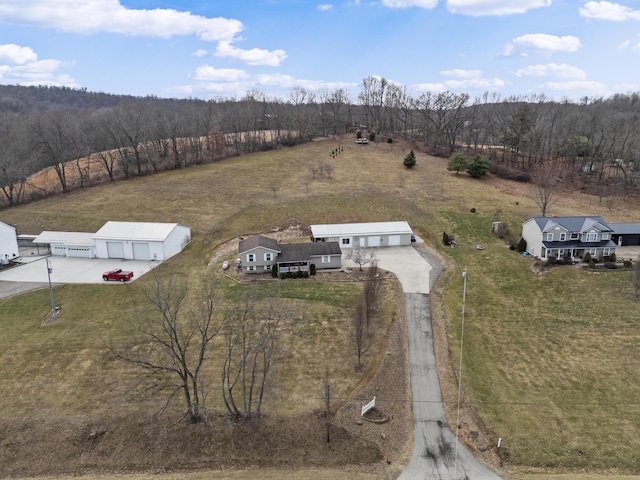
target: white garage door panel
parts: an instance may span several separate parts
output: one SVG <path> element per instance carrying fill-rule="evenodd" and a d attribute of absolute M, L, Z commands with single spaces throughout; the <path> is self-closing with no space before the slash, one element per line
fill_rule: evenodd
<path fill-rule="evenodd" d="M 74 257 L 89 258 L 91 257 L 90 248 L 70 247 L 67 249 L 67 253 L 69 257 Z"/>
<path fill-rule="evenodd" d="M 372 236 L 368 238 L 368 246 L 371 247 L 376 247 L 380 246 L 380 237 L 378 236 Z"/>
<path fill-rule="evenodd" d="M 66 246 L 54 245 L 51 246 L 51 251 L 52 255 L 62 256 L 66 256 L 67 254 L 67 250 Z"/>
<path fill-rule="evenodd" d="M 401 236 L 399 235 L 390 235 L 389 238 L 389 245 L 392 246 L 396 246 L 400 245 L 401 240 Z"/>
<path fill-rule="evenodd" d="M 124 259 L 124 244 L 121 242 L 107 242 L 107 246 L 108 258 L 115 258 Z"/>
<path fill-rule="evenodd" d="M 136 260 L 150 260 L 150 251 L 148 243 L 132 243 L 133 249 L 133 258 Z"/>

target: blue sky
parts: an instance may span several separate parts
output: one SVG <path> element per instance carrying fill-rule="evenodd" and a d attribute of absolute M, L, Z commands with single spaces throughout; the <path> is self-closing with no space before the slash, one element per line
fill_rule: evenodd
<path fill-rule="evenodd" d="M 0 84 L 61 85 L 110 93 L 167 97 L 242 97 L 248 90 L 260 90 L 268 96 L 286 97 L 294 86 L 320 92 L 344 88 L 355 102 L 363 77 L 379 76 L 406 87 L 410 95 L 448 90 L 478 96 L 487 90 L 504 97 L 542 93 L 552 98 L 578 98 L 640 91 L 640 4 L 639 0 L 609 1 L 547 0 L 319 0 L 0 0 Z"/>

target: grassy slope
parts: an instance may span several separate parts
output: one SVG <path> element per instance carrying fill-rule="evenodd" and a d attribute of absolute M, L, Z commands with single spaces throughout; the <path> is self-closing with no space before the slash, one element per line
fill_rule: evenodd
<path fill-rule="evenodd" d="M 308 163 L 325 156 L 336 146 L 329 140 L 295 148 L 242 157 L 218 164 L 98 187 L 3 212 L 4 222 L 16 223 L 20 232 L 38 232 L 41 224 L 47 229 L 95 231 L 107 220 L 176 221 L 192 227 L 194 242 L 185 253 L 171 263 L 195 270 L 205 265 L 214 246 L 236 235 L 263 231 L 293 223 L 405 220 L 437 246 L 443 230 L 456 235 L 460 248 L 444 251 L 455 260 L 458 272 L 465 265 L 469 273 L 463 375 L 468 400 L 496 438 L 501 436 L 513 466 L 582 469 L 636 470 L 640 448 L 638 386 L 633 380 L 640 364 L 636 339 L 640 312 L 631 296 L 628 274 L 617 272 L 594 274 L 559 268 L 538 276 L 529 269 L 531 260 L 515 255 L 489 233 L 492 219 L 501 218 L 517 233 L 521 221 L 538 213 L 526 185 L 504 183 L 488 178 L 479 181 L 445 172 L 446 161 L 417 154 L 418 164 L 412 171 L 401 167 L 408 148 L 385 144 L 364 146 L 345 145 L 345 150 L 335 161 L 334 177 L 311 180 Z M 85 330 L 120 321 L 110 312 L 127 310 L 134 302 L 135 283 L 123 296 L 120 289 L 67 286 L 55 292 L 65 308 L 65 321 L 53 328 L 38 326 L 47 311 L 46 293 L 31 293 L 3 303 L 0 374 L 11 379 L 16 368 L 27 369 L 26 377 L 0 386 L 3 403 L 0 414 L 5 419 L 24 412 L 31 405 L 45 405 L 54 412 L 97 408 L 86 393 L 98 385 L 109 385 L 113 402 L 122 403 L 119 388 L 93 353 L 100 341 Z M 557 214 L 599 214 L 609 221 L 638 220 L 639 210 L 628 203 L 606 202 L 610 208 L 598 205 L 597 199 L 571 192 L 557 202 Z M 461 275 L 452 275 L 444 297 L 453 354 L 458 355 Z M 318 334 L 307 348 L 316 352 L 332 334 L 331 327 Z M 327 302 L 314 313 L 319 323 L 337 307 Z M 312 375 L 320 379 L 322 363 L 333 358 L 328 350 Z M 276 197 L 268 187 L 272 181 L 280 181 L 281 188 Z M 481 251 L 471 249 L 478 242 L 486 247 Z M 345 368 L 345 390 L 351 369 Z M 78 364 L 83 366 L 85 375 L 77 375 Z M 26 386 L 33 399 L 21 391 Z"/>

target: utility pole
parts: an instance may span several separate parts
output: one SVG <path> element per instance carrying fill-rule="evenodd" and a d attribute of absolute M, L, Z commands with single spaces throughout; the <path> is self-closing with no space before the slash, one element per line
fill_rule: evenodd
<path fill-rule="evenodd" d="M 460 359 L 458 375 L 458 395 L 457 406 L 456 429 L 455 468 L 455 478 L 457 478 L 458 461 L 459 429 L 460 408 L 461 396 L 462 375 L 463 357 L 464 333 L 465 311 L 467 283 L 467 276 L 466 265 L 462 274 L 463 278 L 462 312 L 461 313 L 461 328 L 460 351 Z"/>
<path fill-rule="evenodd" d="M 46 262 L 48 276 L 48 280 L 50 295 L 51 306 L 52 312 L 52 317 L 53 319 L 57 319 L 57 311 L 55 307 L 54 295 L 52 287 L 51 278 L 52 268 L 49 262 L 49 258 L 45 258 Z"/>

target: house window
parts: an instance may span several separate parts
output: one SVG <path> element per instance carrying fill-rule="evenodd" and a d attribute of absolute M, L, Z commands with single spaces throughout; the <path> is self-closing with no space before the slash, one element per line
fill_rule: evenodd
<path fill-rule="evenodd" d="M 255 262 L 256 260 L 255 254 L 247 254 L 246 256 L 247 262 Z"/>
<path fill-rule="evenodd" d="M 603 255 L 605 256 L 609 256 L 610 254 L 610 248 L 604 248 L 603 251 Z"/>
<path fill-rule="evenodd" d="M 597 249 L 595 248 L 590 248 L 589 251 L 590 256 L 594 257 L 597 253 Z"/>
<path fill-rule="evenodd" d="M 350 238 L 342 238 L 341 240 L 341 244 L 344 245 L 350 245 L 351 241 L 350 243 Z"/>
<path fill-rule="evenodd" d="M 264 268 L 265 271 L 270 271 L 272 270 L 272 266 L 270 263 L 269 265 L 265 265 Z"/>
<path fill-rule="evenodd" d="M 587 235 L 586 241 L 589 242 L 593 242 L 597 241 L 597 232 L 589 232 Z"/>
<path fill-rule="evenodd" d="M 272 261 L 273 259 L 273 254 L 271 253 L 265 253 L 264 256 L 264 260 L 267 261 Z"/>
<path fill-rule="evenodd" d="M 602 240 L 609 240 L 610 236 L 610 234 L 608 233 L 602 233 Z"/>
<path fill-rule="evenodd" d="M 252 265 L 248 266 L 247 265 L 247 270 L 248 272 L 252 272 L 256 270 L 256 267 Z"/>
<path fill-rule="evenodd" d="M 323 255 L 322 258 L 321 263 L 326 264 L 326 263 L 330 263 L 331 259 L 332 258 L 328 255 Z"/>
<path fill-rule="evenodd" d="M 573 240 L 578 240 L 579 238 L 579 233 L 571 233 L 570 235 L 570 239 Z"/>
<path fill-rule="evenodd" d="M 547 233 L 546 241 L 550 242 L 553 241 L 553 233 Z"/>
<path fill-rule="evenodd" d="M 560 236 L 560 241 L 565 241 L 566 239 L 566 233 L 561 233 Z"/>

